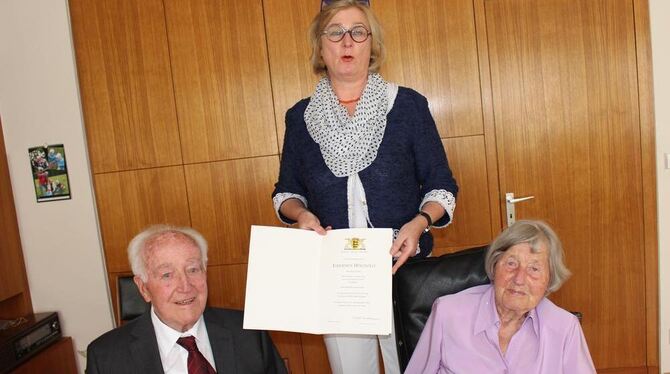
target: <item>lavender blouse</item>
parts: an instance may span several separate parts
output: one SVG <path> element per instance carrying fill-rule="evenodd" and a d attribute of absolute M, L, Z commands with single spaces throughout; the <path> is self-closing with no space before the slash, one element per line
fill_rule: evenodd
<path fill-rule="evenodd" d="M 406 374 L 425 373 L 529 373 L 546 374 L 567 373 L 572 374 L 595 373 L 595 369 L 578 319 L 570 313 L 558 307 L 546 298 L 542 299 L 535 309 L 531 310 L 517 333 L 512 338 L 504 355 L 500 349 L 498 335 L 500 322 L 494 301 L 494 289 L 491 284 L 469 288 L 456 294 L 444 296 L 436 300 L 416 348 L 405 372 Z"/>

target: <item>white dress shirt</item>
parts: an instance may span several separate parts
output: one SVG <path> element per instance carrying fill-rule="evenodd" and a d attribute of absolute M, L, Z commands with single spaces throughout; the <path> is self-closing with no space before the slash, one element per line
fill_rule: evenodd
<path fill-rule="evenodd" d="M 187 365 L 188 351 L 176 342 L 181 337 L 190 336 L 194 336 L 198 349 L 203 355 L 214 369 L 216 370 L 214 359 L 204 319 L 202 314 L 192 328 L 183 333 L 173 329 L 162 322 L 156 314 L 152 305 L 151 312 L 151 317 L 157 340 L 161 361 L 165 374 L 188 374 Z"/>

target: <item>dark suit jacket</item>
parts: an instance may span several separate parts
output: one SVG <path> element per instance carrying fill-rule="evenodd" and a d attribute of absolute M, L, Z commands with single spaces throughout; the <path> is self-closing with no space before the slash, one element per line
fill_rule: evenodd
<path fill-rule="evenodd" d="M 214 308 L 206 308 L 204 318 L 218 374 L 286 373 L 286 369 L 267 332 L 242 329 L 243 312 Z M 136 373 L 141 374 L 163 373 L 157 341 L 149 311 L 136 319 L 99 337 L 88 346 L 86 374 Z"/>

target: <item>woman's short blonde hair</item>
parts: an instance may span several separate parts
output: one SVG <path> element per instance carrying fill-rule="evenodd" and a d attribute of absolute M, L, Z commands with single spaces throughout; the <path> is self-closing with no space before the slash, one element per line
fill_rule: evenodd
<path fill-rule="evenodd" d="M 556 234 L 545 222 L 537 220 L 519 220 L 510 226 L 497 237 L 490 245 L 485 258 L 485 269 L 489 278 L 493 282 L 495 282 L 495 268 L 498 261 L 505 252 L 514 245 L 525 243 L 529 244 L 533 253 L 539 252 L 543 247 L 547 250 L 550 273 L 549 283 L 546 293 L 548 294 L 558 290 L 565 281 L 570 277 L 571 273 L 564 263 L 564 254 L 561 242 Z"/>
<path fill-rule="evenodd" d="M 322 33 L 326 26 L 339 11 L 350 8 L 356 8 L 362 11 L 365 15 L 370 26 L 371 38 L 371 53 L 368 71 L 372 73 L 378 72 L 382 64 L 385 55 L 385 51 L 382 27 L 374 14 L 369 7 L 356 0 L 335 0 L 323 8 L 314 18 L 309 28 L 309 38 L 312 51 L 310 59 L 314 73 L 318 75 L 325 75 L 327 72 L 327 68 L 321 56 L 322 40 Z"/>

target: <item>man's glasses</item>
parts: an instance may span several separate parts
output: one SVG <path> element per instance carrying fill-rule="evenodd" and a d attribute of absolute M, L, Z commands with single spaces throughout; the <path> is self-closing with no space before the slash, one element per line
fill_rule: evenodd
<path fill-rule="evenodd" d="M 323 8 L 329 5 L 336 0 L 322 0 L 321 5 L 321 10 L 323 10 Z M 369 7 L 370 7 L 370 0 L 358 0 L 357 2 L 362 5 Z"/>
<path fill-rule="evenodd" d="M 364 26 L 360 25 L 355 26 L 348 30 L 340 25 L 331 25 L 322 33 L 326 38 L 332 42 L 339 42 L 344 38 L 346 34 L 349 34 L 353 41 L 357 43 L 362 43 L 366 41 L 371 34 Z"/>

